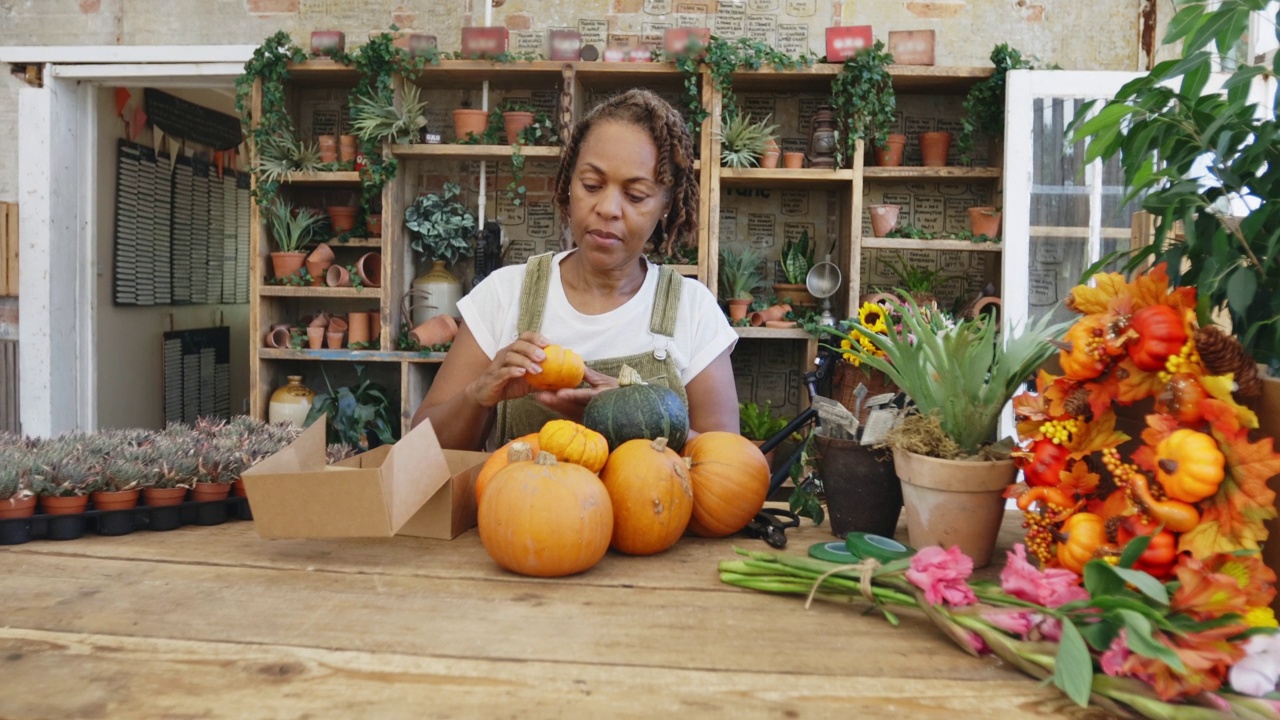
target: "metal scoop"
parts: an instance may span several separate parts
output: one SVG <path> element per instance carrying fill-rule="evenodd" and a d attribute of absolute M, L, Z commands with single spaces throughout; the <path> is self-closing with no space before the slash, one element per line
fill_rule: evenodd
<path fill-rule="evenodd" d="M 806 278 L 806 287 L 810 294 L 823 300 L 823 310 L 820 320 L 821 325 L 834 326 L 835 320 L 830 310 L 831 306 L 829 298 L 837 292 L 842 282 L 842 275 L 839 268 L 830 259 L 829 253 L 823 262 L 815 264 L 808 272 Z"/>

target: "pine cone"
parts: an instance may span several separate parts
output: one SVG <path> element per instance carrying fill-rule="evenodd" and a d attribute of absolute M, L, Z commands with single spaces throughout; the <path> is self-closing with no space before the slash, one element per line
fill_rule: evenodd
<path fill-rule="evenodd" d="M 1238 396 L 1244 398 L 1258 396 L 1261 392 L 1262 387 L 1255 362 L 1247 353 L 1237 338 L 1214 326 L 1206 326 L 1197 329 L 1195 336 L 1196 350 L 1209 373 L 1215 375 L 1234 374 Z"/>
<path fill-rule="evenodd" d="M 1092 408 L 1089 402 L 1090 393 L 1085 387 L 1078 387 L 1068 396 L 1064 403 L 1064 408 L 1067 414 L 1072 417 L 1084 417 L 1086 422 L 1092 420 Z"/>

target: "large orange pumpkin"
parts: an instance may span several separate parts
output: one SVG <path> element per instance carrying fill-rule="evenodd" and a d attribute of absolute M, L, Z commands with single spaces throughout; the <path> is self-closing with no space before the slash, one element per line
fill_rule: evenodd
<path fill-rule="evenodd" d="M 725 537 L 741 530 L 761 511 L 767 495 L 770 481 L 770 468 L 762 453 L 751 441 L 736 433 L 715 431 L 701 434 L 686 443 L 684 454 L 689 463 L 690 480 L 694 496 L 693 514 L 688 527 L 693 534 L 703 537 Z"/>
<path fill-rule="evenodd" d="M 593 472 L 598 472 L 604 467 L 608 454 L 608 443 L 603 435 L 591 429 L 567 419 L 550 420 L 544 425 L 538 435 L 539 449 L 552 453 L 558 460 L 582 465 Z"/>
<path fill-rule="evenodd" d="M 538 433 L 532 433 L 527 435 L 514 439 L 492 453 L 479 470 L 474 486 L 474 491 L 478 505 L 485 489 L 495 475 L 510 463 L 510 452 L 517 443 L 523 443 L 529 446 L 527 456 L 522 454 L 519 459 L 530 460 L 534 458 L 540 450 Z"/>
<path fill-rule="evenodd" d="M 1129 326 L 1138 334 L 1138 338 L 1129 344 L 1128 352 L 1135 365 L 1143 370 L 1154 371 L 1164 369 L 1168 357 L 1179 354 L 1188 337 L 1183 319 L 1177 310 L 1167 305 L 1151 305 L 1143 308 L 1134 313 Z"/>
<path fill-rule="evenodd" d="M 483 546 L 498 565 L 512 572 L 539 577 L 558 577 L 582 572 L 594 566 L 607 552 L 613 528 L 613 511 L 608 494 L 599 478 L 586 468 L 570 463 L 558 463 L 550 453 L 541 452 L 534 461 L 515 462 L 507 466 L 494 477 L 480 501 L 477 526 Z"/>
<path fill-rule="evenodd" d="M 634 439 L 621 444 L 609 457 L 600 476 L 612 502 L 614 520 L 611 547 L 621 552 L 634 555 L 649 555 L 664 551 L 675 543 L 685 531 L 693 510 L 693 496 L 684 459 L 668 447 L 666 437 L 654 440 Z"/>
<path fill-rule="evenodd" d="M 540 390 L 550 390 L 579 387 L 585 374 L 585 364 L 582 358 L 572 350 L 553 344 L 543 348 L 545 359 L 539 364 L 542 371 L 537 374 L 529 374 L 524 377 L 530 387 Z"/>

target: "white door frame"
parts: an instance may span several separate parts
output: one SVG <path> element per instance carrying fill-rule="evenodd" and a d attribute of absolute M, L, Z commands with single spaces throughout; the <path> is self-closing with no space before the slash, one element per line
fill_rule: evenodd
<path fill-rule="evenodd" d="M 93 149 L 100 121 L 94 90 L 101 86 L 228 87 L 240 75 L 255 46 L 81 46 L 77 47 L 0 47 L 0 63 L 42 66 L 43 87 L 23 87 L 19 93 L 19 149 L 20 265 L 19 335 L 22 429 L 31 436 L 50 436 L 77 429 L 94 431 L 97 419 L 97 369 L 95 323 L 97 208 L 100 199 L 93 188 L 97 171 Z"/>

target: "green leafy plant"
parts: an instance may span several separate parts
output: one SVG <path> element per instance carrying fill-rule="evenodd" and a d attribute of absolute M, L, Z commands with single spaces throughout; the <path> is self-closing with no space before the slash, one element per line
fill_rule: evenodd
<path fill-rule="evenodd" d="M 814 247 L 809 237 L 806 229 L 798 239 L 785 241 L 781 254 L 782 268 L 788 284 L 805 284 L 808 274 L 814 263 Z"/>
<path fill-rule="evenodd" d="M 791 418 L 773 416 L 770 401 L 766 401 L 763 406 L 753 402 L 739 403 L 740 415 L 740 433 L 745 437 L 752 440 L 762 441 L 767 440 L 785 428 Z"/>
<path fill-rule="evenodd" d="M 936 233 L 922 230 L 921 228 L 911 225 L 899 225 L 885 235 L 886 238 L 901 238 L 931 240 L 943 237 L 942 233 Z"/>
<path fill-rule="evenodd" d="M 878 331 L 852 320 L 857 338 L 834 327 L 823 331 L 850 341 L 850 347 L 825 346 L 834 351 L 855 354 L 860 362 L 882 372 L 913 401 L 921 415 L 936 418 L 946 436 L 955 442 L 964 456 L 976 455 L 980 448 L 994 441 L 1002 410 L 1026 380 L 1034 375 L 1040 365 L 1057 351 L 1049 341 L 1061 337 L 1067 324 L 1049 325 L 1049 314 L 1014 337 L 1003 338 L 998 330 L 999 322 L 986 316 L 952 322 L 941 313 L 920 307 L 908 294 L 905 304 L 891 303 L 891 310 L 901 314 L 901 322 Z M 879 352 L 866 349 L 859 338 L 868 339 Z"/>
<path fill-rule="evenodd" d="M 1198 289 L 1197 315 L 1201 326 L 1210 324 L 1214 310 L 1226 310 L 1235 333 L 1253 359 L 1280 371 L 1280 201 L 1280 121 L 1276 120 L 1277 100 L 1271 99 L 1271 108 L 1261 108 L 1249 98 L 1251 83 L 1276 74 L 1276 66 L 1233 57 L 1234 48 L 1248 28 L 1250 13 L 1266 8 L 1263 0 L 1225 0 L 1214 9 L 1203 3 L 1183 2 L 1168 27 L 1165 44 L 1182 42 L 1181 57 L 1157 64 L 1148 74 L 1125 85 L 1110 102 L 1084 104 L 1070 127 L 1075 140 L 1088 140 L 1084 163 L 1119 156 L 1127 190 L 1126 202 L 1141 196 L 1143 208 L 1156 216 L 1155 240 L 1132 253 L 1124 269 L 1132 271 L 1149 261 L 1165 262 L 1172 282 Z M 1205 92 L 1214 61 L 1224 57 L 1236 64 L 1221 92 Z M 1181 222 L 1184 238 L 1173 239 L 1169 230 Z M 1089 271 L 1093 272 L 1118 258 L 1109 256 Z M 1280 23 L 1280 11 L 1275 11 L 1271 26 Z"/>
<path fill-rule="evenodd" d="M 955 278 L 962 278 L 962 275 L 949 275 L 937 270 L 909 265 L 900 254 L 886 255 L 882 260 L 885 266 L 897 279 L 897 287 L 915 296 L 932 296 L 943 283 Z"/>
<path fill-rule="evenodd" d="M 426 62 L 423 58 L 410 56 L 407 51 L 394 45 L 395 38 L 390 32 L 383 32 L 373 36 L 354 53 L 340 55 L 334 59 L 355 68 L 360 78 L 350 94 L 354 98 L 393 98 L 395 94 L 393 76 L 398 72 L 408 72 L 422 67 Z M 364 168 L 360 171 L 362 195 L 361 204 L 365 215 L 376 212 L 385 184 L 395 177 L 398 171 L 398 161 L 393 157 L 385 157 L 382 150 L 383 137 L 370 136 L 360 139 L 360 151 L 364 159 Z M 358 102 L 351 102 L 349 109 L 350 118 L 354 125 L 359 107 Z M 411 116 L 406 107 L 405 113 L 415 124 L 422 110 Z M 405 82 L 406 88 L 413 86 L 413 82 Z M 393 24 L 391 30 L 399 30 Z"/>
<path fill-rule="evenodd" d="M 444 183 L 443 192 L 419 196 L 405 211 L 405 224 L 412 234 L 410 245 L 420 256 L 444 261 L 448 266 L 454 263 L 461 257 L 471 257 L 474 251 L 471 241 L 477 229 L 476 217 L 467 206 L 456 199 L 461 193 L 461 187 L 455 183 Z"/>
<path fill-rule="evenodd" d="M 293 43 L 287 31 L 279 31 L 268 38 L 255 50 L 251 59 L 245 64 L 243 73 L 236 80 L 235 106 L 255 159 L 253 164 L 257 175 L 260 164 L 259 154 L 263 148 L 282 136 L 295 137 L 296 132 L 286 104 L 284 85 L 289 75 L 288 64 L 304 62 L 307 52 Z M 279 175 L 267 178 L 259 174 L 254 190 L 255 198 L 260 206 L 267 207 L 275 197 L 279 189 Z M 255 84 L 261 80 L 261 100 L 257 117 L 253 117 L 251 106 Z"/>
<path fill-rule="evenodd" d="M 766 117 L 763 121 L 753 122 L 749 114 L 735 114 L 724 119 L 721 137 L 721 162 L 724 167 L 741 168 L 756 166 L 778 126 L 768 124 L 770 118 Z"/>
<path fill-rule="evenodd" d="M 992 75 L 974 84 L 963 101 L 964 117 L 961 130 L 956 137 L 956 147 L 964 164 L 969 162 L 975 134 L 980 132 L 990 137 L 1002 137 L 1004 132 L 1005 92 L 1007 71 L 1014 69 L 1031 69 L 1034 65 L 1018 51 L 1003 42 L 994 48 L 990 57 L 996 69 Z"/>
<path fill-rule="evenodd" d="M 303 141 L 295 137 L 291 127 L 282 127 L 279 134 L 261 140 L 257 148 L 254 170 L 260 182 L 278 186 L 291 173 L 313 174 L 324 169 L 318 147 L 316 143 Z"/>
<path fill-rule="evenodd" d="M 719 265 L 719 282 L 721 290 L 721 297 L 726 300 L 741 299 L 752 299 L 754 290 L 763 285 L 764 281 L 762 270 L 764 259 L 762 255 L 750 247 L 736 249 L 723 246 L 720 250 Z"/>
<path fill-rule="evenodd" d="M 391 95 L 357 96 L 351 108 L 352 131 L 363 144 L 380 145 L 383 141 L 398 144 L 411 144 L 419 141 L 421 129 L 427 124 L 424 114 L 428 103 L 421 98 L 418 86 L 412 83 L 407 83 L 401 95 L 401 106 L 397 107 Z"/>
<path fill-rule="evenodd" d="M 267 209 L 267 223 L 272 236 L 279 248 L 279 252 L 298 252 L 310 242 L 313 232 L 323 221 L 323 217 L 310 208 L 304 207 L 295 208 L 282 199 L 276 198 Z"/>
<path fill-rule="evenodd" d="M 803 446 L 800 457 L 789 469 L 789 476 L 793 484 L 793 489 L 788 499 L 789 509 L 798 516 L 810 518 L 815 526 L 821 525 L 825 517 L 823 502 L 821 479 L 813 468 L 816 463 L 813 448 L 814 444 L 812 432 L 803 441 Z"/>
<path fill-rule="evenodd" d="M 895 121 L 896 98 L 887 66 L 893 63 L 893 55 L 885 51 L 883 41 L 876 41 L 873 46 L 865 48 L 846 60 L 840 72 L 832 80 L 831 101 L 836 117 L 836 140 L 835 161 L 837 167 L 847 167 L 856 152 L 856 140 L 867 140 L 877 146 L 883 146 Z"/>
<path fill-rule="evenodd" d="M 393 414 L 386 389 L 379 384 L 365 378 L 363 364 L 355 364 L 356 383 L 334 389 L 325 373 L 325 381 L 328 392 L 316 394 L 305 422 L 308 427 L 321 417 L 326 417 L 327 435 L 331 442 L 340 442 L 366 450 L 370 449 L 369 435 L 373 435 L 383 444 L 393 444 L 395 440 L 394 426 L 392 422 Z"/>

